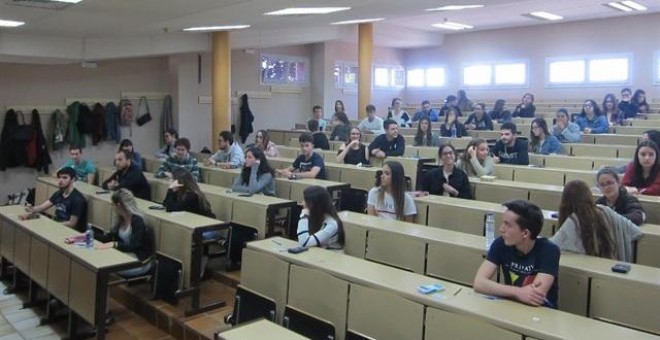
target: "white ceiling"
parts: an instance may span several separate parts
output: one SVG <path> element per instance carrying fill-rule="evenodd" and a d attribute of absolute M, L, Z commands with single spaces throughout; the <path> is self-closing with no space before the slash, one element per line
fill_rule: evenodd
<path fill-rule="evenodd" d="M 649 11 L 625 13 L 603 6 L 608 0 L 466 0 L 289 0 L 86 0 L 59 10 L 53 10 L 9 5 L 13 0 L 0 0 L 0 19 L 25 21 L 26 25 L 12 29 L 0 29 L 0 56 L 31 56 L 76 59 L 114 57 L 121 56 L 90 55 L 90 45 L 99 46 L 111 42 L 115 45 L 122 40 L 133 45 L 157 45 L 162 47 L 160 54 L 199 50 L 199 46 L 207 45 L 205 33 L 180 33 L 181 29 L 194 26 L 249 24 L 253 27 L 234 34 L 233 45 L 238 48 L 275 46 L 310 43 L 331 40 L 355 40 L 355 27 L 330 26 L 332 22 L 362 18 L 385 17 L 385 21 L 376 24 L 376 41 L 377 45 L 405 48 L 440 45 L 444 34 L 458 34 L 462 33 L 430 27 L 446 19 L 475 26 L 474 31 L 545 24 L 550 22 L 530 18 L 522 15 L 534 11 L 547 11 L 564 16 L 565 21 L 571 21 L 660 12 L 660 0 L 636 0 L 647 7 Z M 284 17 L 263 16 L 265 12 L 296 6 L 350 6 L 351 10 L 327 15 Z M 445 12 L 425 12 L 424 9 L 452 4 L 485 4 L 484 8 Z M 72 47 L 61 53 L 49 53 L 57 43 L 80 47 L 76 53 L 69 52 Z"/>

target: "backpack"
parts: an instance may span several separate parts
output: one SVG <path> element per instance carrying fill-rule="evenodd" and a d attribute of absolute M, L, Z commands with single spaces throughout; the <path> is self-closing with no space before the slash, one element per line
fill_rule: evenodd
<path fill-rule="evenodd" d="M 134 121 L 134 115 L 133 106 L 130 100 L 126 99 L 122 99 L 119 104 L 120 110 L 120 126 L 124 126 L 129 127 L 131 126 L 133 121 Z"/>

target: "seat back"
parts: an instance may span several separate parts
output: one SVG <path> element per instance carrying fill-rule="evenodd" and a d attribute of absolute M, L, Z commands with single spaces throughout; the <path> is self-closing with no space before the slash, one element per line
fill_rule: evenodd
<path fill-rule="evenodd" d="M 233 316 L 233 325 L 236 325 L 258 319 L 265 318 L 271 321 L 275 322 L 275 313 L 276 309 L 274 301 L 244 287 L 245 286 L 238 285 L 235 297 Z"/>
<path fill-rule="evenodd" d="M 284 327 L 311 339 L 335 339 L 335 330 L 333 325 L 326 321 L 314 317 L 310 315 L 289 306 L 287 306 L 284 315 Z"/>

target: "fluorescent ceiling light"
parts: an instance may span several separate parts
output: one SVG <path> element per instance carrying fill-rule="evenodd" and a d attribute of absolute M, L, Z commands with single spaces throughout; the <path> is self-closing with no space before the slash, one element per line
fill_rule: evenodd
<path fill-rule="evenodd" d="M 381 21 L 385 19 L 386 18 L 369 18 L 367 19 L 360 19 L 343 21 L 331 23 L 331 25 L 346 25 L 353 24 L 368 23 Z"/>
<path fill-rule="evenodd" d="M 236 30 L 241 29 L 248 28 L 251 26 L 249 25 L 227 25 L 225 26 L 214 26 L 196 27 L 184 28 L 183 31 L 190 32 L 211 31 L 217 31 Z"/>
<path fill-rule="evenodd" d="M 622 4 L 633 9 L 634 10 L 640 11 L 644 11 L 648 8 L 634 1 L 628 0 L 625 1 L 621 1 Z"/>
<path fill-rule="evenodd" d="M 83 0 L 50 0 L 53 1 L 58 2 L 69 3 L 73 4 L 81 2 Z"/>
<path fill-rule="evenodd" d="M 563 18 L 562 16 L 547 12 L 543 11 L 535 11 L 537 12 L 532 12 L 528 15 L 538 18 L 551 21 L 562 20 Z"/>
<path fill-rule="evenodd" d="M 341 11 L 350 10 L 352 7 L 293 7 L 266 13 L 263 14 L 266 15 L 278 16 L 297 15 L 323 14 L 327 14 Z"/>
<path fill-rule="evenodd" d="M 25 22 L 8 20 L 4 20 L 0 19 L 0 27 L 9 27 L 11 28 L 21 26 L 25 24 Z"/>
<path fill-rule="evenodd" d="M 466 9 L 481 8 L 485 6 L 483 5 L 447 5 L 449 6 L 444 6 L 435 8 L 431 8 L 424 10 L 427 11 L 453 11 Z"/>
<path fill-rule="evenodd" d="M 615 9 L 617 9 L 621 11 L 628 12 L 632 11 L 632 9 L 628 7 L 617 2 L 611 2 L 606 5 L 609 6 Z"/>
<path fill-rule="evenodd" d="M 474 26 L 464 24 L 447 21 L 444 22 L 431 25 L 434 27 L 452 30 L 457 30 L 472 29 L 473 27 Z"/>

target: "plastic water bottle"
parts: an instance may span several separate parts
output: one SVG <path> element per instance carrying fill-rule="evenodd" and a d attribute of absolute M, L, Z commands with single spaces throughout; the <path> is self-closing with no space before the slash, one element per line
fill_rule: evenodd
<path fill-rule="evenodd" d="M 495 227 L 494 214 L 493 212 L 489 212 L 486 216 L 485 226 L 486 246 L 486 247 L 487 252 L 494 241 L 495 237 Z"/>
<path fill-rule="evenodd" d="M 453 124 L 451 130 L 451 136 L 452 138 L 456 138 L 457 136 L 457 132 L 456 125 Z"/>
<path fill-rule="evenodd" d="M 94 246 L 94 239 L 92 225 L 91 223 L 88 223 L 86 232 L 85 233 L 85 242 L 86 248 L 93 248 Z"/>

